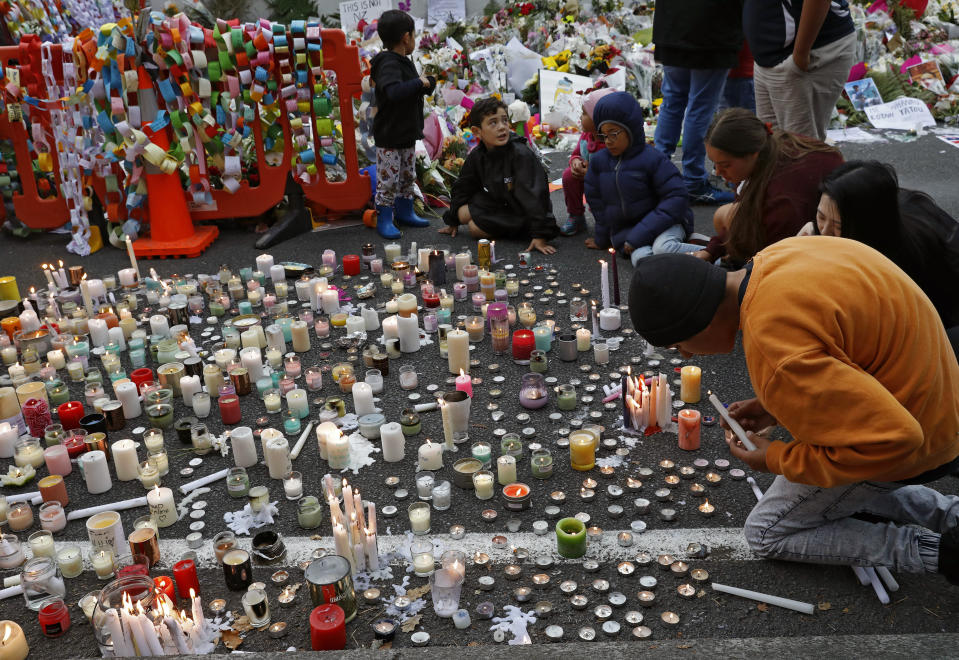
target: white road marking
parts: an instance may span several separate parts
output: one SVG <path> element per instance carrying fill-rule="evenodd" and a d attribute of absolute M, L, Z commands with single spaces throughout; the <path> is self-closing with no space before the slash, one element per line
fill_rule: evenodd
<path fill-rule="evenodd" d="M 742 560 L 756 559 L 746 544 L 741 528 L 679 528 L 652 530 L 633 535 L 633 546 L 623 547 L 618 544 L 618 535 L 621 530 L 606 530 L 599 541 L 590 542 L 586 557 L 605 562 L 631 560 L 642 550 L 654 555 L 668 553 L 685 559 L 687 544 L 694 542 L 709 547 L 712 559 Z M 580 562 L 560 558 L 556 551 L 555 533 L 552 528 L 547 534 L 541 536 L 528 532 L 512 533 L 496 530 L 483 533 L 471 533 L 458 540 L 453 540 L 449 534 L 431 534 L 423 537 L 434 541 L 438 547 L 461 550 L 470 558 L 477 552 L 487 552 L 494 563 L 506 563 L 512 556 L 511 547 L 527 548 L 531 560 L 541 556 L 548 556 L 564 562 Z M 283 537 L 288 552 L 286 564 L 290 567 L 309 559 L 314 549 L 321 548 L 333 552 L 333 536 L 317 537 Z M 168 568 L 191 549 L 184 539 L 164 539 L 160 529 L 161 566 Z M 380 555 L 408 550 L 409 540 L 405 535 L 381 535 L 378 540 Z M 204 538 L 203 546 L 195 550 L 200 568 L 213 568 L 217 566 L 210 538 Z M 492 537 L 503 534 L 507 539 L 507 548 L 500 550 L 492 548 Z M 70 542 L 80 547 L 85 557 L 90 554 L 90 542 Z M 252 537 L 240 537 L 240 548 L 249 549 Z"/>

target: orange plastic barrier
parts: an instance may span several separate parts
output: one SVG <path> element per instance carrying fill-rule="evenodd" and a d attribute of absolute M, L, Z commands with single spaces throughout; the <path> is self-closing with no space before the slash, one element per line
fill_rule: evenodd
<path fill-rule="evenodd" d="M 217 234 L 216 228 L 191 226 L 194 221 L 255 217 L 275 207 L 283 198 L 293 152 L 289 137 L 289 126 L 285 113 L 281 113 L 280 121 L 285 136 L 283 157 L 278 165 L 271 166 L 266 163 L 262 125 L 257 112 L 252 131 L 258 164 L 259 183 L 253 186 L 245 179 L 235 194 L 225 190 L 212 190 L 213 203 L 209 207 L 190 211 L 188 224 L 182 215 L 174 222 L 167 214 L 167 205 L 163 205 L 163 220 L 150 227 L 151 238 L 136 240 L 134 247 L 137 256 L 197 256 Z M 333 215 L 363 209 L 370 197 L 370 177 L 359 172 L 352 99 L 360 97 L 362 74 L 357 46 L 348 43 L 342 30 L 322 29 L 323 69 L 335 72 L 347 178 L 340 182 L 328 182 L 319 152 L 320 136 L 311 110 L 317 155 L 316 162 L 319 171 L 316 183 L 301 186 L 312 207 Z M 30 228 L 49 229 L 58 227 L 70 220 L 65 200 L 61 196 L 41 198 L 34 175 L 28 141 L 30 137 L 23 122 L 10 123 L 6 114 L 0 115 L 0 140 L 9 139 L 13 145 L 21 190 L 12 197 L 17 218 Z M 18 66 L 21 72 L 21 87 L 27 95 L 43 98 L 40 70 L 40 41 L 34 37 L 25 37 L 18 46 L 0 47 L 0 62 L 4 66 Z M 149 175 L 146 215 L 156 212 L 150 196 L 179 195 L 186 200 L 178 175 L 170 175 L 161 180 L 159 175 Z M 92 175 L 89 180 L 111 221 L 122 221 L 127 217 L 124 205 L 108 204 L 103 178 Z M 50 113 L 42 107 L 31 106 L 30 117 L 49 130 Z M 55 76 L 61 81 L 60 46 L 54 45 Z M 162 132 L 163 146 L 169 145 L 169 127 Z M 57 154 L 53 153 L 54 173 L 58 172 Z M 161 134 L 153 138 L 158 144 Z"/>

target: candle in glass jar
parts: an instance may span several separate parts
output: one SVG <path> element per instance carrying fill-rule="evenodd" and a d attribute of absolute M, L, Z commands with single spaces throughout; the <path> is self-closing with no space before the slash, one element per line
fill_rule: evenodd
<path fill-rule="evenodd" d="M 497 478 L 500 485 L 508 485 L 517 481 L 516 460 L 514 456 L 500 456 L 497 460 Z"/>

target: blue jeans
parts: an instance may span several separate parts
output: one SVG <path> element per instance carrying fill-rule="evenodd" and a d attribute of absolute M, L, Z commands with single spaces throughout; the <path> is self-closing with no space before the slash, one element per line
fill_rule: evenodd
<path fill-rule="evenodd" d="M 790 482 L 784 476 L 778 476 L 748 517 L 744 529 L 746 540 L 753 551 L 763 557 L 810 563 L 861 566 L 880 566 L 912 573 L 933 571 L 937 568 L 939 535 L 959 524 L 959 497 L 943 495 L 933 489 L 920 485 L 903 486 L 895 483 L 865 482 L 830 488 L 822 488 Z M 853 518 L 857 514 L 869 514 L 893 521 L 889 523 L 877 523 Z"/>
<path fill-rule="evenodd" d="M 683 240 L 686 236 L 684 225 L 676 224 L 662 232 L 653 242 L 651 246 L 642 246 L 634 249 L 630 256 L 633 265 L 635 266 L 640 259 L 656 254 L 679 253 L 689 253 L 702 249 L 702 246 L 684 243 Z"/>
<path fill-rule="evenodd" d="M 690 69 L 665 65 L 662 87 L 663 101 L 661 105 L 654 140 L 655 147 L 669 157 L 674 153 L 682 134 L 682 152 L 683 178 L 689 190 L 700 189 L 707 181 L 704 137 L 715 113 L 727 78 L 728 69 Z"/>

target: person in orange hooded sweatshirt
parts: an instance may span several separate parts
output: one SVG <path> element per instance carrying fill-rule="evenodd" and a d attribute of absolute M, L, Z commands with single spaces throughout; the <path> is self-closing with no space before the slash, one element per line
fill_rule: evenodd
<path fill-rule="evenodd" d="M 743 426 L 756 449 L 748 450 L 727 432 L 730 452 L 755 470 L 778 475 L 746 520 L 744 534 L 752 550 L 762 557 L 823 564 L 884 567 L 907 572 L 941 572 L 952 584 L 959 584 L 959 499 L 922 485 L 953 472 L 959 463 L 959 366 L 935 307 L 911 278 L 880 253 L 856 241 L 830 237 L 787 238 L 758 252 L 744 269 L 731 272 L 681 254 L 656 255 L 638 262 L 628 298 L 634 329 L 654 345 L 678 347 L 683 356 L 733 351 L 739 329 L 755 399 L 730 404 L 728 413 Z M 772 440 L 755 432 L 779 424 L 792 435 L 791 441 Z"/>

